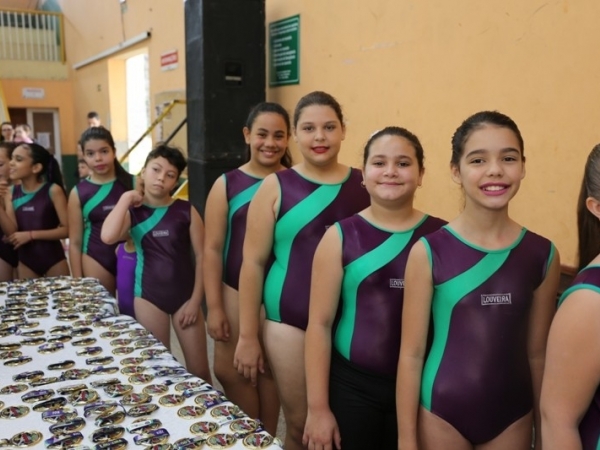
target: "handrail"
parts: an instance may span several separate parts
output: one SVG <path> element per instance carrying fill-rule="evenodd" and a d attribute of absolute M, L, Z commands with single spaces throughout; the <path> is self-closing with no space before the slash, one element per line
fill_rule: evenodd
<path fill-rule="evenodd" d="M 150 134 L 153 130 L 169 113 L 177 104 L 185 104 L 187 101 L 179 99 L 175 99 L 170 102 L 157 118 L 155 119 L 149 127 L 135 143 L 119 158 L 119 162 L 122 164 L 127 160 L 129 156 L 136 147 L 142 142 L 144 138 Z"/>

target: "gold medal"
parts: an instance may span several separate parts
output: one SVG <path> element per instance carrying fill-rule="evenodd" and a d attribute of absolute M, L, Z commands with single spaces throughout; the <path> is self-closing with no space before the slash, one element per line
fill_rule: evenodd
<path fill-rule="evenodd" d="M 156 348 L 158 349 L 146 349 L 141 351 L 140 355 L 145 358 L 149 359 L 168 352 L 168 350 L 166 349 Z"/>
<path fill-rule="evenodd" d="M 274 440 L 272 436 L 265 434 L 253 433 L 246 436 L 242 441 L 244 446 L 251 449 L 262 449 L 267 448 L 273 444 Z"/>
<path fill-rule="evenodd" d="M 121 365 L 126 366 L 137 366 L 141 364 L 145 361 L 145 359 L 140 357 L 129 357 L 122 359 L 120 362 Z"/>
<path fill-rule="evenodd" d="M 66 360 L 57 363 L 51 364 L 46 368 L 49 370 L 64 370 L 72 368 L 75 364 L 75 362 L 71 360 Z"/>
<path fill-rule="evenodd" d="M 79 391 L 87 389 L 87 385 L 85 384 L 78 384 L 74 385 L 71 385 L 58 388 L 57 391 L 60 395 L 70 395 Z"/>
<path fill-rule="evenodd" d="M 208 435 L 216 433 L 219 429 L 219 425 L 215 422 L 207 421 L 202 421 L 194 423 L 190 427 L 190 432 L 196 435 Z"/>
<path fill-rule="evenodd" d="M 42 354 L 54 353 L 63 349 L 64 349 L 64 344 L 60 342 L 55 342 L 53 343 L 49 343 L 41 345 L 38 349 L 38 352 Z"/>
<path fill-rule="evenodd" d="M 6 407 L 0 411 L 0 418 L 5 419 L 17 419 L 22 417 L 26 415 L 30 412 L 30 408 L 26 406 L 23 405 L 19 406 L 12 406 Z"/>
<path fill-rule="evenodd" d="M 56 343 L 61 342 L 59 343 L 64 343 L 68 342 L 72 340 L 72 338 L 70 335 L 58 334 L 54 335 L 47 340 L 48 343 Z"/>
<path fill-rule="evenodd" d="M 42 330 L 32 330 L 30 331 L 26 331 L 21 333 L 21 336 L 29 338 L 30 337 L 39 337 L 44 335 L 46 331 Z"/>
<path fill-rule="evenodd" d="M 129 375 L 140 374 L 144 372 L 147 368 L 143 366 L 127 366 L 121 369 L 121 373 L 125 375 Z"/>
<path fill-rule="evenodd" d="M 12 359 L 4 361 L 3 365 L 8 366 L 17 366 L 25 364 L 32 361 L 32 358 L 29 356 L 19 356 L 19 357 Z"/>
<path fill-rule="evenodd" d="M 77 350 L 76 354 L 79 356 L 92 356 L 99 355 L 103 351 L 102 347 L 98 346 L 95 346 L 91 347 L 87 347 Z"/>
<path fill-rule="evenodd" d="M 22 345 L 33 346 L 42 344 L 46 342 L 46 339 L 42 337 L 35 337 L 31 338 L 23 339 L 21 342 Z"/>
<path fill-rule="evenodd" d="M 158 401 L 160 405 L 169 407 L 178 406 L 185 402 L 185 398 L 181 395 L 173 394 L 168 394 L 161 396 Z"/>
<path fill-rule="evenodd" d="M 122 397 L 121 404 L 126 406 L 130 406 L 139 405 L 151 402 L 152 398 L 150 395 L 143 393 L 130 393 L 132 394 L 127 394 Z"/>
<path fill-rule="evenodd" d="M 127 411 L 127 415 L 133 417 L 140 417 L 148 415 L 154 412 L 159 408 L 158 405 L 149 403 L 150 404 L 145 404 L 134 406 Z"/>
<path fill-rule="evenodd" d="M 126 448 L 127 444 L 127 440 L 123 438 L 120 438 L 115 440 L 104 442 L 99 443 L 94 446 L 94 450 L 122 450 Z"/>
<path fill-rule="evenodd" d="M 146 386 L 145 386 L 142 391 L 147 394 L 152 395 L 161 395 L 167 392 L 168 391 L 168 387 L 162 384 L 154 384 Z"/>
<path fill-rule="evenodd" d="M 75 337 L 79 337 L 88 336 L 88 335 L 93 333 L 92 329 L 88 327 L 79 327 L 77 328 L 73 328 L 71 331 L 71 336 Z"/>
<path fill-rule="evenodd" d="M 161 427 L 162 425 L 161 421 L 157 419 L 150 419 L 143 418 L 134 420 L 127 428 L 127 431 L 134 434 L 146 434 Z"/>
<path fill-rule="evenodd" d="M 13 343 L 0 343 L 0 351 L 7 351 L 18 350 L 20 347 L 21 349 L 21 344 L 16 342 L 11 342 Z"/>
<path fill-rule="evenodd" d="M 8 395 L 20 393 L 25 391 L 29 389 L 29 388 L 30 387 L 25 384 L 14 384 L 6 386 L 5 386 L 0 389 L 0 394 L 4 395 Z"/>
<path fill-rule="evenodd" d="M 111 374 L 115 373 L 119 371 L 119 368 L 116 366 L 109 367 L 103 366 L 98 366 L 93 368 L 91 372 L 93 375 L 106 374 Z"/>
<path fill-rule="evenodd" d="M 122 411 L 114 411 L 105 413 L 99 415 L 94 422 L 96 426 L 101 427 L 109 426 L 118 424 L 124 421 L 126 414 Z"/>
<path fill-rule="evenodd" d="M 228 448 L 234 445 L 236 441 L 235 437 L 231 435 L 222 433 L 219 433 L 208 436 L 205 443 L 211 448 L 216 449 L 221 449 Z"/>
<path fill-rule="evenodd" d="M 88 346 L 93 344 L 97 342 L 96 338 L 92 337 L 88 337 L 74 341 L 70 343 L 74 346 L 83 347 Z"/>
<path fill-rule="evenodd" d="M 178 392 L 182 392 L 188 389 L 190 389 L 202 386 L 202 385 L 207 384 L 206 383 L 200 380 L 196 380 L 198 381 L 186 381 L 179 383 L 175 385 L 175 390 Z"/>
<path fill-rule="evenodd" d="M 11 351 L 4 351 L 0 352 L 0 360 L 11 359 L 13 359 L 22 356 L 22 352 L 17 350 L 13 350 Z"/>
<path fill-rule="evenodd" d="M 51 334 L 61 334 L 66 332 L 70 332 L 72 329 L 72 327 L 68 325 L 58 325 L 60 326 L 55 326 L 50 329 L 49 332 Z"/>
<path fill-rule="evenodd" d="M 27 322 L 20 323 L 19 326 L 24 329 L 28 329 L 35 328 L 38 326 L 39 326 L 39 322 L 35 321 L 25 321 Z"/>
<path fill-rule="evenodd" d="M 145 384 L 151 382 L 154 378 L 154 376 L 150 374 L 134 374 L 128 378 L 128 381 L 133 384 Z"/>
<path fill-rule="evenodd" d="M 77 412 L 73 407 L 67 406 L 60 409 L 53 409 L 46 411 L 42 413 L 42 421 L 53 423 L 53 424 L 67 422 L 72 420 L 77 417 Z"/>
<path fill-rule="evenodd" d="M 33 312 L 28 312 L 27 315 L 28 318 L 45 318 L 50 317 L 50 313 L 49 313 L 46 311 L 35 311 Z"/>
<path fill-rule="evenodd" d="M 43 412 L 64 407 L 67 403 L 66 397 L 57 397 L 35 404 L 33 407 L 33 411 L 38 412 Z"/>
<path fill-rule="evenodd" d="M 95 401 L 99 398 L 97 391 L 86 389 L 78 391 L 73 393 L 74 394 L 69 395 L 68 400 L 72 405 L 76 406 L 85 405 L 91 403 Z"/>
<path fill-rule="evenodd" d="M 106 394 L 112 397 L 117 397 L 122 396 L 129 393 L 133 391 L 133 386 L 128 384 L 111 384 L 113 385 L 105 386 L 104 390 Z"/>
<path fill-rule="evenodd" d="M 90 440 L 94 443 L 98 443 L 112 441 L 122 437 L 125 431 L 124 427 L 118 426 L 110 426 L 101 428 L 93 432 L 90 436 Z"/>
<path fill-rule="evenodd" d="M 31 447 L 39 443 L 42 439 L 42 434 L 38 431 L 25 431 L 16 434 L 10 439 L 10 443 L 14 446 L 21 448 L 27 447 Z"/>
<path fill-rule="evenodd" d="M 71 420 L 53 424 L 49 427 L 49 431 L 54 435 L 61 435 L 70 434 L 74 432 L 79 431 L 85 427 L 86 423 L 85 419 L 81 417 L 76 417 Z"/>
<path fill-rule="evenodd" d="M 143 338 L 137 340 L 133 342 L 133 346 L 137 349 L 148 348 L 160 342 L 156 339 L 152 338 Z"/>
<path fill-rule="evenodd" d="M 114 349 L 113 348 L 112 353 L 115 355 L 126 355 L 131 353 L 136 350 L 132 347 L 118 347 Z"/>
<path fill-rule="evenodd" d="M 82 319 L 75 322 L 73 322 L 73 327 L 77 328 L 82 327 L 88 327 L 93 325 L 93 321 L 88 319 Z"/>
<path fill-rule="evenodd" d="M 255 431 L 259 427 L 259 423 L 255 420 L 247 418 L 240 418 L 242 419 L 237 419 L 230 423 L 230 429 L 235 433 L 247 434 Z"/>
<path fill-rule="evenodd" d="M 113 363 L 114 359 L 112 356 L 104 356 L 102 357 L 98 357 L 90 358 L 86 359 L 86 364 L 89 365 L 101 365 Z"/>
<path fill-rule="evenodd" d="M 86 369 L 68 369 L 62 373 L 61 378 L 65 380 L 78 380 L 86 378 L 90 375 L 90 371 Z"/>
<path fill-rule="evenodd" d="M 211 415 L 216 418 L 222 417 L 233 416 L 242 413 L 238 406 L 234 405 L 220 405 L 211 409 Z"/>
<path fill-rule="evenodd" d="M 121 333 L 118 331 L 106 331 L 100 334 L 101 339 L 102 338 L 107 339 L 117 338 Z"/>
<path fill-rule="evenodd" d="M 132 330 L 127 333 L 131 338 L 134 338 L 145 337 L 147 336 L 151 333 L 145 329 L 134 329 L 136 330 Z"/>
<path fill-rule="evenodd" d="M 43 377 L 30 382 L 29 385 L 32 387 L 37 387 L 42 386 L 48 384 L 55 383 L 60 381 L 58 377 Z"/>
<path fill-rule="evenodd" d="M 174 444 L 174 448 L 181 450 L 194 450 L 203 448 L 204 444 L 205 437 L 201 436 L 190 438 L 184 438 L 177 440 Z"/>
<path fill-rule="evenodd" d="M 177 411 L 177 415 L 182 418 L 187 419 L 195 419 L 201 416 L 206 412 L 205 408 L 198 406 L 184 406 Z"/>

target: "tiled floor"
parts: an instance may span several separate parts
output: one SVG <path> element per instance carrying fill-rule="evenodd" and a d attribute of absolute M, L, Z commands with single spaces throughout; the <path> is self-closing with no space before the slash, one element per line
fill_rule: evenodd
<path fill-rule="evenodd" d="M 171 351 L 178 361 L 183 364 L 185 363 L 182 351 L 178 341 L 176 335 L 172 329 L 171 332 Z M 215 388 L 222 390 L 222 386 L 218 382 L 214 374 L 212 365 L 214 353 L 214 344 L 212 338 L 207 338 L 208 348 L 208 354 L 209 362 L 211 369 L 211 373 L 213 373 L 213 384 Z M 285 432 L 285 424 L 283 419 L 283 415 L 281 412 L 278 425 L 277 436 L 284 440 Z"/>

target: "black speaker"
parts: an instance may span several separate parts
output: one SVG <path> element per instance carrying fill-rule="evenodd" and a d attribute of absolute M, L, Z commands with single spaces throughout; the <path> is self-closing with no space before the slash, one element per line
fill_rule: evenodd
<path fill-rule="evenodd" d="M 207 194 L 214 181 L 223 173 L 244 163 L 247 156 L 242 130 L 249 111 L 256 104 L 265 100 L 266 77 L 265 50 L 265 0 L 186 0 L 185 9 L 186 72 L 189 192 L 190 200 L 203 215 Z"/>

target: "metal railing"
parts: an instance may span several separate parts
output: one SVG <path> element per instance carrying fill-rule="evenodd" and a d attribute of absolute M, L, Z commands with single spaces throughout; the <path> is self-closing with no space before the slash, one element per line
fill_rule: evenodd
<path fill-rule="evenodd" d="M 23 60 L 65 62 L 64 29 L 64 19 L 61 13 L 42 11 L 27 11 L 2 8 L 0 12 L 0 59 L 9 60 Z"/>

